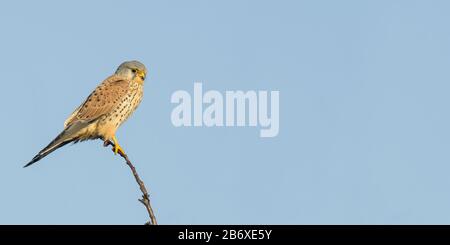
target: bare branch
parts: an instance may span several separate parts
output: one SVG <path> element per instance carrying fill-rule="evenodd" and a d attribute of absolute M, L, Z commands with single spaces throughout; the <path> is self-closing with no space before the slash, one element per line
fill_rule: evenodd
<path fill-rule="evenodd" d="M 147 225 L 157 225 L 157 221 L 150 203 L 149 195 L 143 181 L 140 178 L 134 166 L 127 156 L 124 152 L 119 150 L 118 152 L 120 156 L 124 158 L 127 164 L 131 170 L 134 176 L 136 181 L 139 186 L 142 193 L 143 193 L 142 198 L 143 199 L 138 199 L 145 207 L 148 213 L 150 218 L 150 222 L 144 223 Z M 114 150 L 114 143 L 110 141 L 106 141 L 104 144 L 105 147 L 109 146 L 107 145 L 112 145 L 113 147 L 113 152 Z"/>

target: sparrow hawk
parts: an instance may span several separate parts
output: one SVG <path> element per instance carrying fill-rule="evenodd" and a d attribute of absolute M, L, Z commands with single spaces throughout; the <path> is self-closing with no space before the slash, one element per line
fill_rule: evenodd
<path fill-rule="evenodd" d="M 143 95 L 144 82 L 147 72 L 146 67 L 141 63 L 137 61 L 128 61 L 121 64 L 114 74 L 104 80 L 71 115 L 67 119 L 64 124 L 64 130 L 47 146 L 43 149 L 27 164 L 24 167 L 30 166 L 57 149 L 71 142 L 76 143 L 82 141 L 94 139 L 102 139 L 106 144 L 111 141 L 114 143 L 114 153 L 123 152 L 114 134 L 118 128 L 135 110 L 141 102 Z"/>

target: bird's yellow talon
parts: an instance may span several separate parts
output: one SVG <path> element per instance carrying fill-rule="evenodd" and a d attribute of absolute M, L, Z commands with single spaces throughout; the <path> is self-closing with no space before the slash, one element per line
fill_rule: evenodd
<path fill-rule="evenodd" d="M 113 137 L 114 146 L 113 150 L 115 155 L 117 155 L 117 153 L 124 154 L 124 151 L 123 150 L 118 143 L 117 139 L 115 138 L 117 137 Z"/>
<path fill-rule="evenodd" d="M 115 147 L 114 150 L 114 154 L 115 154 L 119 153 L 124 154 L 124 153 L 123 149 L 119 146 L 117 147 Z"/>

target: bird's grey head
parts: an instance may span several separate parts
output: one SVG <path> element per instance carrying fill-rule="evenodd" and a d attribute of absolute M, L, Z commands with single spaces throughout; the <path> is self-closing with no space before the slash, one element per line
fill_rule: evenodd
<path fill-rule="evenodd" d="M 136 77 L 139 80 L 144 81 L 147 74 L 147 70 L 145 66 L 145 65 L 138 61 L 126 61 L 121 64 L 116 71 L 115 74 L 127 77 L 129 79 L 134 81 Z"/>

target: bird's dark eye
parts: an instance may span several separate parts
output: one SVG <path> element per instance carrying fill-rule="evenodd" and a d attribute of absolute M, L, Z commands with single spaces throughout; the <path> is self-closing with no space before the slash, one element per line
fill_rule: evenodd
<path fill-rule="evenodd" d="M 132 72 L 135 73 L 138 71 L 136 69 L 132 69 Z"/>

